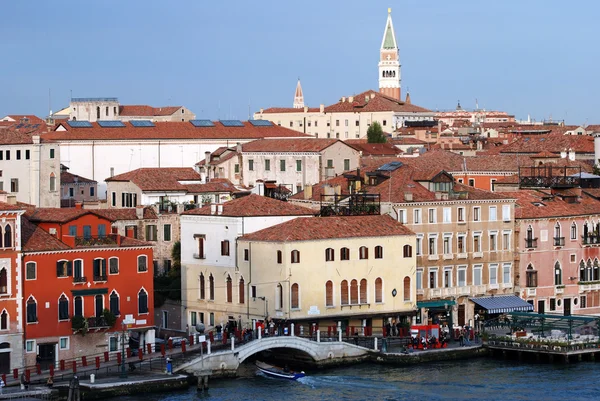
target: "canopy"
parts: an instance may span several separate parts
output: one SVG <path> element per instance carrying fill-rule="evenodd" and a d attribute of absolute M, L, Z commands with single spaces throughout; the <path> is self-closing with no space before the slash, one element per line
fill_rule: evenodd
<path fill-rule="evenodd" d="M 491 314 L 506 313 L 516 311 L 524 311 L 526 312 L 533 311 L 533 306 L 517 296 L 513 295 L 506 295 L 502 296 L 497 296 L 474 298 L 469 299 L 485 309 Z"/>
<path fill-rule="evenodd" d="M 457 303 L 453 300 L 440 300 L 438 301 L 418 301 L 417 304 L 417 308 L 442 308 L 446 306 L 446 305 L 451 306 L 455 305 Z"/>

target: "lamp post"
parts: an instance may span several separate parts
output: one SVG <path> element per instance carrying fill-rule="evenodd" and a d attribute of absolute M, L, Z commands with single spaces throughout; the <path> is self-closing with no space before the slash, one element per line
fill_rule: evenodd
<path fill-rule="evenodd" d="M 125 357 L 126 359 L 125 352 L 125 331 L 126 325 L 123 321 L 122 323 L 122 327 L 121 344 L 121 367 L 120 378 L 127 378 L 127 374 L 125 364 Z"/>

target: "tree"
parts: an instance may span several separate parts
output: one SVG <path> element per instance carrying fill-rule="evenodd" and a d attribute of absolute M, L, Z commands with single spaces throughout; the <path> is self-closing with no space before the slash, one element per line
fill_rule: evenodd
<path fill-rule="evenodd" d="M 367 137 L 368 143 L 386 143 L 387 139 L 383 131 L 381 126 L 378 121 L 377 123 L 376 121 L 371 124 L 367 131 Z"/>

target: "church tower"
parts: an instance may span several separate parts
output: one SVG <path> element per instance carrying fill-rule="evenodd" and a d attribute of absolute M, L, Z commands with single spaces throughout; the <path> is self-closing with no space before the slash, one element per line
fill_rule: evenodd
<path fill-rule="evenodd" d="M 401 66 L 399 60 L 399 51 L 396 40 L 391 15 L 391 8 L 388 8 L 388 15 L 386 25 L 380 50 L 379 73 L 379 92 L 395 99 L 401 100 Z"/>
<path fill-rule="evenodd" d="M 298 79 L 297 85 L 296 87 L 294 99 L 293 108 L 304 108 L 304 101 L 302 89 L 300 81 L 300 79 Z"/>

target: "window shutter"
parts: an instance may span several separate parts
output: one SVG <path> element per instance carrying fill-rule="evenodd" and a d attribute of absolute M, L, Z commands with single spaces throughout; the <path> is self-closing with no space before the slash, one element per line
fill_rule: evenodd
<path fill-rule="evenodd" d="M 341 303 L 341 305 L 347 305 L 348 303 L 348 282 L 345 280 L 343 280 L 340 285 Z"/>
<path fill-rule="evenodd" d="M 332 281 L 327 281 L 326 286 L 326 306 L 333 306 L 333 285 Z"/>
<path fill-rule="evenodd" d="M 366 304 L 367 302 L 367 281 L 366 279 L 362 279 L 360 283 L 360 303 L 362 304 Z"/>
<path fill-rule="evenodd" d="M 106 259 L 102 259 L 101 264 L 102 268 L 101 266 L 101 275 L 105 276 L 106 274 Z"/>
<path fill-rule="evenodd" d="M 151 227 L 149 224 L 147 227 L 146 225 L 146 228 L 145 239 L 148 240 L 150 239 Z"/>
<path fill-rule="evenodd" d="M 72 261 L 68 261 L 67 264 L 67 276 L 72 276 L 73 274 L 73 263 Z"/>
<path fill-rule="evenodd" d="M 57 277 L 61 277 L 62 275 L 62 262 L 60 261 L 58 261 L 56 265 L 56 269 Z"/>

